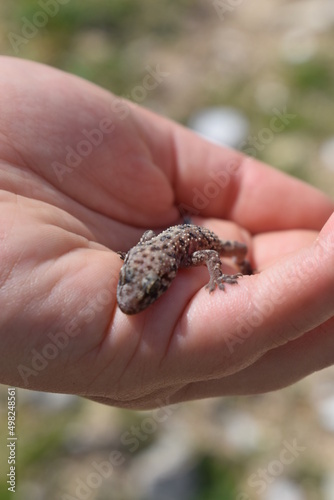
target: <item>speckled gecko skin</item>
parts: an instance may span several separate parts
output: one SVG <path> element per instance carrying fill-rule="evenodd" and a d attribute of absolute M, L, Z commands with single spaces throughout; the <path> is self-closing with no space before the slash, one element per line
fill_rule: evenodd
<path fill-rule="evenodd" d="M 119 307 L 123 312 L 129 315 L 139 313 L 157 300 L 169 287 L 179 268 L 184 268 L 206 264 L 211 278 L 205 287 L 212 293 L 217 287 L 224 291 L 224 283 L 232 284 L 237 283 L 237 278 L 242 276 L 242 272 L 232 275 L 227 275 L 222 272 L 220 257 L 233 257 L 241 270 L 244 274 L 251 274 L 250 264 L 245 259 L 247 251 L 247 246 L 239 242 L 221 241 L 216 234 L 206 228 L 190 224 L 183 224 L 171 227 L 157 235 L 151 230 L 145 232 L 136 246 L 131 249 L 126 253 L 118 252 L 124 263 L 120 271 L 117 293 L 117 299 Z"/>

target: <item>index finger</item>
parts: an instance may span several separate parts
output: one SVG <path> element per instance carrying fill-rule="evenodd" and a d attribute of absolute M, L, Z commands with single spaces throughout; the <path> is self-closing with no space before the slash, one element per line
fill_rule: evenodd
<path fill-rule="evenodd" d="M 210 143 L 189 130 L 168 120 L 136 106 L 136 114 L 141 117 L 140 126 L 153 155 L 153 161 L 164 169 L 175 187 L 176 203 L 181 210 L 205 217 L 213 217 L 229 219 L 241 225 L 253 233 L 265 231 L 298 228 L 320 230 L 334 209 L 334 201 L 320 191 L 304 182 L 283 173 L 237 151 Z"/>

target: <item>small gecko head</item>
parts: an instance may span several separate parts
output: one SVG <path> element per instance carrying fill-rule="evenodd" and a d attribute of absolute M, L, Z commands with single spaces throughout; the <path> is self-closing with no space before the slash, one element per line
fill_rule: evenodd
<path fill-rule="evenodd" d="M 117 291 L 117 298 L 118 304 L 121 310 L 128 315 L 135 314 L 145 309 L 159 298 L 162 293 L 168 288 L 164 279 L 151 270 L 145 273 L 139 269 L 135 269 L 126 265 L 121 268 Z"/>

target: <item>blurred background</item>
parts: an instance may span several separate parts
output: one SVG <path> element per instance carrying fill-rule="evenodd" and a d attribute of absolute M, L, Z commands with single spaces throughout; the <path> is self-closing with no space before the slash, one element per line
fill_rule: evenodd
<path fill-rule="evenodd" d="M 159 0 L 88 0 L 84 2 L 77 0 L 2 0 L 0 6 L 0 53 L 39 61 L 78 75 L 198 131 L 212 140 L 238 148 L 274 166 L 315 185 L 329 194 L 334 195 L 334 4 L 332 0 Z M 71 396 L 48 394 L 17 390 L 17 499 L 106 500 L 334 500 L 334 369 L 327 369 L 283 390 L 265 395 L 200 401 L 150 412 L 126 411 L 108 407 Z M 0 387 L 0 500 L 14 498 L 7 488 L 7 386 Z M 145 75 L 159 75 L 153 88 L 145 88 Z M 279 127 L 272 117 L 280 117 Z"/>

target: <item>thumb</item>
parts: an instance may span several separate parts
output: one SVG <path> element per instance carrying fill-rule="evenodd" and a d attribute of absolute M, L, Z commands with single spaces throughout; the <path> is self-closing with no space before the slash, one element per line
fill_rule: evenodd
<path fill-rule="evenodd" d="M 334 212 L 319 234 L 316 240 L 309 246 L 303 248 L 297 252 L 284 258 L 258 275 L 255 281 L 251 297 L 253 307 L 261 312 L 265 318 L 263 324 L 264 328 L 257 329 L 257 334 L 265 336 L 262 345 L 270 349 L 286 343 L 299 337 L 305 333 L 313 329 L 332 317 L 334 313 Z M 257 337 L 256 341 L 261 343 L 261 340 Z"/>

